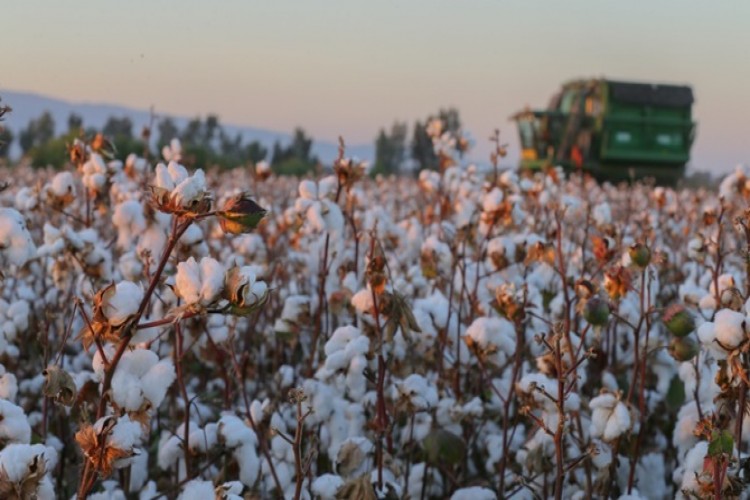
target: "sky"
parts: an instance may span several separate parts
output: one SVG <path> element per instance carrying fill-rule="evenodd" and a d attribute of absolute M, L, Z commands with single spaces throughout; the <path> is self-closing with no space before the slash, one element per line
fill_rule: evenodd
<path fill-rule="evenodd" d="M 28 91 L 73 101 L 104 102 L 187 116 L 216 112 L 223 122 L 286 131 L 302 125 L 313 137 L 334 141 L 340 134 L 349 143 L 371 143 L 380 128 L 398 120 L 411 123 L 449 105 L 459 109 L 464 125 L 476 139 L 475 157 L 487 156 L 490 134 L 496 127 L 511 146 L 510 162 L 517 158 L 517 133 L 508 116 L 527 105 L 543 108 L 562 82 L 583 76 L 692 85 L 695 95 L 694 116 L 698 125 L 692 168 L 716 172 L 727 171 L 739 162 L 749 163 L 750 63 L 750 3 L 744 0 L 715 2 L 683 0 L 636 1 L 570 0 L 563 1 L 439 0 L 288 0 L 178 0 L 82 1 L 32 0 L 5 3 L 0 40 L 0 90 Z"/>

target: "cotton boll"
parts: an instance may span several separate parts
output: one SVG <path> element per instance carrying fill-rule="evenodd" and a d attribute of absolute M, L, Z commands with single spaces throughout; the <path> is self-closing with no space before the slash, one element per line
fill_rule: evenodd
<path fill-rule="evenodd" d="M 6 443 L 29 443 L 31 438 L 31 427 L 22 408 L 4 399 L 0 401 L 0 441 Z"/>
<path fill-rule="evenodd" d="M 203 199 L 206 193 L 206 184 L 204 170 L 198 169 L 192 176 L 181 181 L 174 189 L 171 195 L 171 199 L 180 206 L 184 208 L 191 208 L 197 202 Z"/>
<path fill-rule="evenodd" d="M 10 373 L 4 373 L 0 377 L 0 398 L 11 401 L 15 400 L 18 389 L 17 380 L 14 374 Z M 4 368 L 1 364 L 0 367 L 2 370 L 4 372 Z"/>
<path fill-rule="evenodd" d="M 496 494 L 491 490 L 487 488 L 475 486 L 457 489 L 450 498 L 452 500 L 496 500 L 497 498 Z"/>
<path fill-rule="evenodd" d="M 722 309 L 716 313 L 714 321 L 716 336 L 721 345 L 728 349 L 732 349 L 740 344 L 746 336 L 746 318 L 744 314 L 728 309 Z"/>
<path fill-rule="evenodd" d="M 614 395 L 606 393 L 591 400 L 589 405 L 592 410 L 591 436 L 597 438 L 601 438 L 605 441 L 610 441 L 618 437 L 622 434 L 630 430 L 631 424 L 631 417 L 629 411 L 624 403 L 620 402 Z"/>
<path fill-rule="evenodd" d="M 171 359 L 165 359 L 160 361 L 146 372 L 141 379 L 141 388 L 144 397 L 149 400 L 154 408 L 158 408 L 165 396 L 167 391 L 176 378 L 176 374 L 174 366 Z"/>
<path fill-rule="evenodd" d="M 464 335 L 471 340 L 481 352 L 485 353 L 490 361 L 500 366 L 506 361 L 508 357 L 514 353 L 516 348 L 515 334 L 515 329 L 512 323 L 504 319 L 498 318 L 494 318 L 480 317 L 475 320 L 466 331 Z"/>
<path fill-rule="evenodd" d="M 20 213 L 13 209 L 7 208 L 0 208 L 0 265 L 6 265 L 10 264 L 18 266 L 22 266 L 36 254 L 36 248 L 27 229 L 23 218 Z"/>
<path fill-rule="evenodd" d="M 299 185 L 299 194 L 303 199 L 312 200 L 316 200 L 318 197 L 318 188 L 317 184 L 313 181 L 307 180 L 302 180 Z"/>
<path fill-rule="evenodd" d="M 214 486 L 212 482 L 195 479 L 185 484 L 185 486 L 179 497 L 180 500 L 203 500 L 212 499 L 216 497 Z"/>
<path fill-rule="evenodd" d="M 239 467 L 239 478 L 242 483 L 249 487 L 254 485 L 260 472 L 260 460 L 256 448 L 255 443 L 251 442 L 247 442 L 234 450 L 233 455 L 236 460 Z"/>
<path fill-rule="evenodd" d="M 194 304 L 199 302 L 201 297 L 201 282 L 200 267 L 192 256 L 187 261 L 178 263 L 175 281 L 176 293 L 188 304 Z"/>
<path fill-rule="evenodd" d="M 119 248 L 126 249 L 132 245 L 133 238 L 138 236 L 145 230 L 147 225 L 141 203 L 136 200 L 128 200 L 118 204 L 115 208 L 112 218 L 113 225 L 117 228 L 118 232 L 117 244 Z"/>
<path fill-rule="evenodd" d="M 112 326 L 118 326 L 122 324 L 137 313 L 140 304 L 143 299 L 144 293 L 141 287 L 130 281 L 122 281 L 115 286 L 114 293 L 105 293 L 105 300 L 103 306 L 103 312 Z"/>
<path fill-rule="evenodd" d="M 19 444 L 9 444 L 3 448 L 0 454 L 0 468 L 4 473 L 7 481 L 14 484 L 14 489 L 18 487 L 17 491 L 21 491 L 20 485 L 33 474 L 37 474 L 40 469 L 40 462 L 42 462 L 45 473 L 39 481 L 34 492 L 23 490 L 37 500 L 51 500 L 55 498 L 54 491 L 49 476 L 50 471 L 54 468 L 57 460 L 57 454 L 53 449 L 40 444 L 33 445 Z M 33 484 L 33 480 L 25 484 Z M 7 482 L 4 486 L 8 487 Z"/>
<path fill-rule="evenodd" d="M 167 168 L 163 163 L 158 163 L 155 169 L 155 185 L 156 187 L 170 191 L 175 188 L 175 183 Z"/>
<path fill-rule="evenodd" d="M 201 284 L 201 293 L 200 295 L 202 304 L 208 304 L 214 302 L 222 291 L 224 286 L 224 278 L 226 271 L 223 265 L 214 259 L 209 257 L 203 257 L 200 262 Z"/>
<path fill-rule="evenodd" d="M 371 314 L 374 304 L 372 297 L 372 292 L 368 289 L 362 289 L 352 296 L 351 303 L 360 314 Z"/>
<path fill-rule="evenodd" d="M 206 306 L 217 300 L 223 289 L 224 285 L 225 270 L 224 266 L 214 259 L 209 257 L 202 258 L 199 265 L 192 256 L 186 261 L 178 264 L 175 280 L 176 293 L 189 305 L 196 304 Z"/>
<path fill-rule="evenodd" d="M 311 487 L 314 494 L 319 496 L 321 500 L 335 500 L 337 491 L 343 486 L 344 480 L 338 475 L 328 473 L 318 477 L 314 480 Z"/>

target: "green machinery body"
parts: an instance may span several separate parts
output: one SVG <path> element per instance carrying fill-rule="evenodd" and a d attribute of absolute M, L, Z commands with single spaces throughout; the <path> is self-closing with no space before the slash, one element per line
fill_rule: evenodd
<path fill-rule="evenodd" d="M 512 117 L 518 124 L 521 143 L 521 169 L 539 169 L 549 165 L 561 165 L 567 169 L 582 168 L 602 180 L 626 180 L 634 178 L 653 177 L 660 182 L 674 182 L 683 176 L 695 133 L 695 124 L 692 120 L 693 93 L 690 87 L 685 86 L 623 82 L 598 79 L 568 82 L 552 99 L 547 110 L 523 110 Z"/>

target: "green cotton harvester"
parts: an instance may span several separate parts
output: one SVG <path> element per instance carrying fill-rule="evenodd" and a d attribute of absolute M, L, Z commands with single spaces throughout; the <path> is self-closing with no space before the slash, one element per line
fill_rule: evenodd
<path fill-rule="evenodd" d="M 625 82 L 602 79 L 569 81 L 551 100 L 547 110 L 524 110 L 511 117 L 517 122 L 520 136 L 522 169 L 539 169 L 553 165 L 561 165 L 568 170 L 584 169 L 599 179 L 612 181 L 651 177 L 662 183 L 673 183 L 683 176 L 695 134 L 696 124 L 692 120 L 693 91 L 687 86 Z"/>

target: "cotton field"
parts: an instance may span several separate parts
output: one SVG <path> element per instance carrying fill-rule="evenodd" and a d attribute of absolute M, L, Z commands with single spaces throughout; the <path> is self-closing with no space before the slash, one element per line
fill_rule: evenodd
<path fill-rule="evenodd" d="M 116 158 L 101 140 L 70 145 L 70 167 L 63 171 L 5 169 L 0 197 L 0 497 L 122 499 L 356 498 L 479 499 L 512 498 L 746 498 L 750 450 L 750 353 L 750 172 L 739 169 L 724 179 L 718 192 L 604 184 L 553 169 L 533 175 L 463 164 L 456 139 L 434 133 L 442 171 L 422 171 L 417 178 L 368 178 L 367 166 L 345 155 L 317 178 L 275 177 L 265 164 L 223 172 L 184 168 L 178 140 L 163 149 L 161 158 Z"/>

